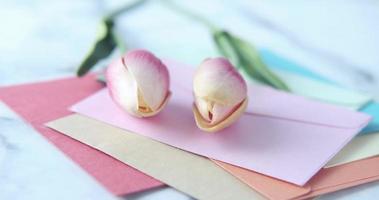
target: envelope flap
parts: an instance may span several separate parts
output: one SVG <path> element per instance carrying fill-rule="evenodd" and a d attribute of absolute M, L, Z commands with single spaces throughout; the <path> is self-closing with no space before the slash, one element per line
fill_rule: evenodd
<path fill-rule="evenodd" d="M 352 111 L 342 107 L 327 104 L 307 99 L 307 98 L 283 92 L 263 86 L 253 85 L 249 85 L 248 95 L 249 99 L 249 104 L 247 109 L 247 113 L 282 119 L 323 125 L 328 126 L 344 128 L 359 128 L 367 124 L 371 117 L 368 115 L 358 112 Z"/>

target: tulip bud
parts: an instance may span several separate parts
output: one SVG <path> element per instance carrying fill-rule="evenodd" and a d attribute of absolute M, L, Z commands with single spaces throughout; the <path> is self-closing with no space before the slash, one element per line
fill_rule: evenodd
<path fill-rule="evenodd" d="M 247 103 L 247 87 L 243 78 L 228 60 L 224 58 L 216 58 L 212 59 L 206 59 L 199 67 L 195 74 L 194 81 L 194 90 L 195 102 L 193 110 L 194 112 L 196 122 L 199 128 L 205 131 L 212 132 L 218 131 L 228 126 L 238 119 L 246 109 Z"/>
<path fill-rule="evenodd" d="M 156 57 L 150 52 L 143 50 L 135 50 L 127 52 L 127 54 L 111 63 L 107 69 L 106 73 L 107 81 L 107 85 L 111 96 L 115 103 L 119 105 L 122 109 L 135 116 L 140 117 L 147 117 L 155 115 L 161 111 L 168 101 L 171 93 L 169 91 L 169 74 L 166 66 Z"/>

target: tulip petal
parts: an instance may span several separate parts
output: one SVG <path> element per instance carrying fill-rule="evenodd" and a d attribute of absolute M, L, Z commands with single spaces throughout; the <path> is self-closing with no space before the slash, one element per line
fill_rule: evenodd
<path fill-rule="evenodd" d="M 201 98 L 196 98 L 196 99 L 195 103 L 201 116 L 202 116 L 204 120 L 208 121 L 209 124 L 216 124 L 225 119 L 229 114 L 235 110 L 235 106 L 226 106 L 215 103 L 208 101 L 205 100 Z"/>
<path fill-rule="evenodd" d="M 195 103 L 197 107 L 199 112 L 204 119 L 210 122 L 211 120 L 209 116 L 208 104 L 207 101 L 201 98 L 196 98 Z"/>
<path fill-rule="evenodd" d="M 204 131 L 209 132 L 216 132 L 221 130 L 229 126 L 233 123 L 243 114 L 246 109 L 248 103 L 248 99 L 246 97 L 246 99 L 242 101 L 230 115 L 224 120 L 223 120 L 219 123 L 214 125 L 209 123 L 203 119 L 196 105 L 193 106 L 193 111 L 196 123 L 199 128 Z"/>
<path fill-rule="evenodd" d="M 171 92 L 169 92 L 164 100 L 162 104 L 157 110 L 153 110 L 150 112 L 139 112 L 139 114 L 143 117 L 150 117 L 155 115 L 161 111 L 162 111 L 165 106 L 166 106 L 171 96 Z"/>
<path fill-rule="evenodd" d="M 227 118 L 234 110 L 235 112 L 236 107 L 238 107 L 238 105 L 236 106 L 230 107 L 232 106 L 224 106 L 219 104 L 215 104 L 213 108 L 212 113 L 213 117 L 212 120 L 210 124 L 216 124 Z"/>
<path fill-rule="evenodd" d="M 129 113 L 140 118 L 141 116 L 138 111 L 138 88 L 136 80 L 133 76 L 123 64 L 122 59 L 119 59 L 111 63 L 106 72 L 108 88 L 111 96 L 118 105 L 123 109 L 124 109 Z"/>
<path fill-rule="evenodd" d="M 142 50 L 135 50 L 126 54 L 124 58 L 124 64 L 128 69 L 135 79 L 137 83 L 140 94 L 142 96 L 145 103 L 147 105 L 153 110 L 157 110 L 162 104 L 166 97 L 168 93 L 169 85 L 169 75 L 168 71 L 166 67 L 159 59 L 149 52 Z"/>
<path fill-rule="evenodd" d="M 194 82 L 194 90 L 195 96 L 223 105 L 233 106 L 241 102 L 246 96 L 247 91 L 247 87 L 245 82 L 241 75 L 236 71 L 229 61 L 223 58 L 206 59 L 200 66 L 195 75 Z"/>

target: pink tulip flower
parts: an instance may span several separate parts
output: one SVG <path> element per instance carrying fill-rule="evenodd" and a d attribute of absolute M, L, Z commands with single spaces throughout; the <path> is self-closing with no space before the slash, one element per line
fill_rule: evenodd
<path fill-rule="evenodd" d="M 241 114 L 245 111 L 247 104 L 247 87 L 245 81 L 239 73 L 227 59 L 223 58 L 215 58 L 211 59 L 206 59 L 199 67 L 194 76 L 193 89 L 195 101 L 194 107 L 193 109 L 198 127 L 203 130 L 210 132 L 216 132 L 228 126 L 238 119 Z"/>
<path fill-rule="evenodd" d="M 153 116 L 160 112 L 166 104 L 170 96 L 169 85 L 169 74 L 166 66 L 155 56 L 151 53 L 145 50 L 134 50 L 128 52 L 122 57 L 116 60 L 110 64 L 106 71 L 107 85 L 111 96 L 115 103 L 121 107 L 124 110 L 130 114 L 137 117 L 146 117 Z"/>

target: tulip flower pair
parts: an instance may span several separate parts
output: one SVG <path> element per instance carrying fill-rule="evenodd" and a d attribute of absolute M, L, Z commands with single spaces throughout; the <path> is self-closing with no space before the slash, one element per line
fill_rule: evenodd
<path fill-rule="evenodd" d="M 167 67 L 158 58 L 148 51 L 142 50 L 135 50 L 129 52 L 124 56 L 116 60 L 109 65 L 106 74 L 108 82 L 108 86 L 112 99 L 124 110 L 134 116 L 139 117 L 149 117 L 158 114 L 166 105 L 171 95 L 169 88 L 169 75 Z M 193 90 L 195 101 L 193 107 L 194 117 L 199 128 L 205 131 L 212 132 L 218 131 L 228 126 L 238 119 L 241 114 L 245 111 L 247 104 L 247 87 L 245 81 L 228 60 L 224 58 L 214 58 L 204 60 L 195 73 L 193 85 Z"/>

